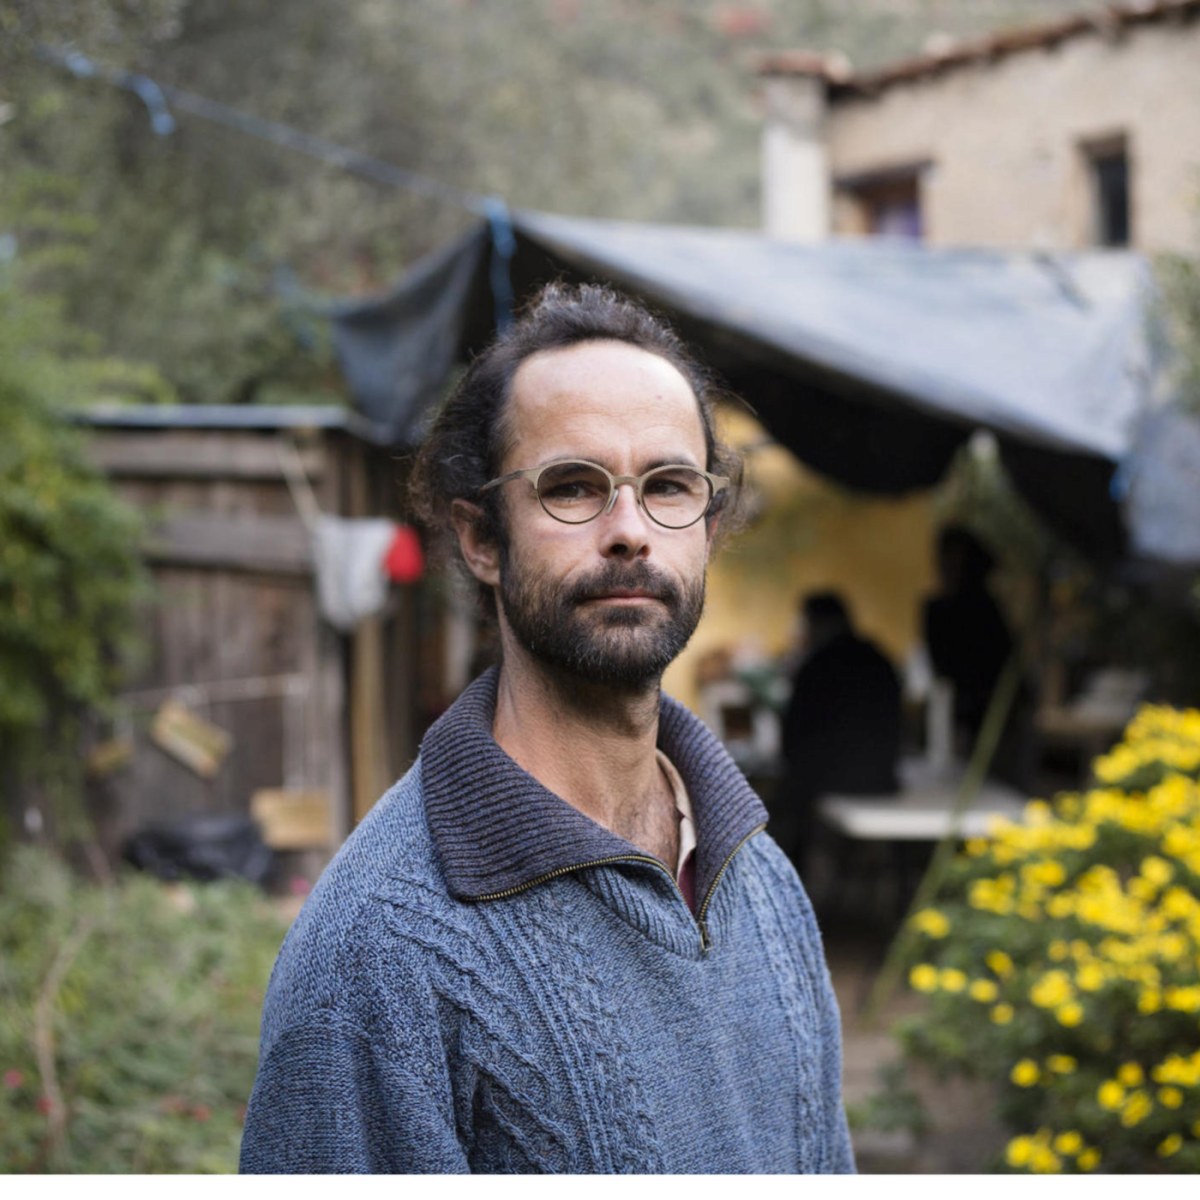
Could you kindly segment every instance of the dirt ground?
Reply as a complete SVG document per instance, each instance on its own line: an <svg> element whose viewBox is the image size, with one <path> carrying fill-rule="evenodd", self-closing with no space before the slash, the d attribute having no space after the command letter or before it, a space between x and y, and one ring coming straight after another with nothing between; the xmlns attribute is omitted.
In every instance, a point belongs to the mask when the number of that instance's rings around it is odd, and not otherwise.
<svg viewBox="0 0 1200 1200"><path fill-rule="evenodd" d="M1005 1135L993 1115L993 1103L989 1087L960 1080L941 1082L925 1069L905 1066L900 1075L901 1086L919 1097L929 1126L918 1138L908 1131L883 1131L869 1127L851 1129L859 1172L865 1174L981 1174L1005 1143ZM846 1102L854 1109L883 1088L880 1072L902 1058L891 1030L898 1020L921 1009L922 999L900 984L874 1023L867 1025L862 1014L887 949L887 933L868 928L831 924L825 928L826 953L842 1016L844 1067L843 1085Z"/></svg>

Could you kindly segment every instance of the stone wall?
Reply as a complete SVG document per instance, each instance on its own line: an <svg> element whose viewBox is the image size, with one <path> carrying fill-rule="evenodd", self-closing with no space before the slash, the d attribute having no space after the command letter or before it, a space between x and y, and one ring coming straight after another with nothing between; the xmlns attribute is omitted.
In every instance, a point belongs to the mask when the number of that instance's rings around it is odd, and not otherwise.
<svg viewBox="0 0 1200 1200"><path fill-rule="evenodd" d="M928 163L919 176L924 235L931 244L1076 247L1093 243L1093 205L1087 147L1124 134L1129 158L1131 245L1144 251L1193 248L1200 237L1200 19L1145 24L1106 37L1099 32L893 84L873 96L835 94L826 116L825 135L834 182L912 164ZM833 209L834 233L862 232L862 217L849 192L839 191Z"/></svg>

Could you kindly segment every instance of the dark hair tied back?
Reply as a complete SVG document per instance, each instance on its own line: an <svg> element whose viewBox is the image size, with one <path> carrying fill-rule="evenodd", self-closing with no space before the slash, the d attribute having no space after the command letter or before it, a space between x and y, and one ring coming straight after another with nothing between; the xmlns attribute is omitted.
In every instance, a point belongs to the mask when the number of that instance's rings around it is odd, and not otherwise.
<svg viewBox="0 0 1200 1200"><path fill-rule="evenodd" d="M697 398L706 445L708 471L739 480L741 463L737 455L718 441L715 426L715 402L726 394L666 322L636 301L608 287L588 284L575 286L557 282L545 286L518 315L516 321L475 358L438 413L416 457L409 486L412 513L436 538L451 539L450 508L456 499L470 500L480 511L480 535L502 545L506 538L498 489L478 496L479 487L497 476L507 448L506 407L513 379L522 362L537 353L597 340L617 340L658 355L679 370Z"/></svg>

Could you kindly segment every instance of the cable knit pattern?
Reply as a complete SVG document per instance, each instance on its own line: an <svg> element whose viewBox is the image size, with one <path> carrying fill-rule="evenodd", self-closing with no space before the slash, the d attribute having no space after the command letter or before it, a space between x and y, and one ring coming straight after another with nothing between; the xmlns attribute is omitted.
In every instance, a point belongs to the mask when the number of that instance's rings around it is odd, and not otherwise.
<svg viewBox="0 0 1200 1200"><path fill-rule="evenodd" d="M692 796L701 846L698 896L707 897L708 943L666 869L553 796L508 759L489 736L496 679L484 677L428 735L417 766L376 805L327 869L286 939L272 976L264 1013L259 1071L246 1119L241 1168L248 1172L734 1172L849 1171L854 1167L841 1103L839 1019L812 914L795 873L758 825L762 807L707 730L678 706L665 706L660 745L680 770Z"/></svg>

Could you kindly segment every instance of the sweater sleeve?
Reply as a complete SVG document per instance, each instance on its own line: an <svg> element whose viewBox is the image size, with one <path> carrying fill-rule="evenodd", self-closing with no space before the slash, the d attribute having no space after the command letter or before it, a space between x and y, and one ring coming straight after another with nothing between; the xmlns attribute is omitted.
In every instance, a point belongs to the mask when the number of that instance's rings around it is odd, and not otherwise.
<svg viewBox="0 0 1200 1200"><path fill-rule="evenodd" d="M241 1149L241 1173L469 1173L467 1158L457 1137L452 1104L447 1094L426 1079L418 1078L409 1065L395 1062L360 1031L329 1017L280 1032L262 1058L247 1111Z"/></svg>

